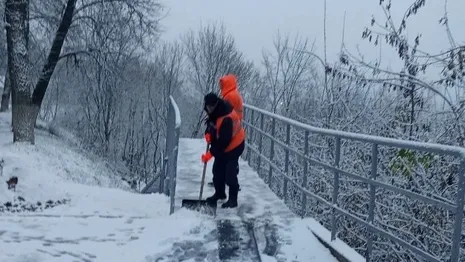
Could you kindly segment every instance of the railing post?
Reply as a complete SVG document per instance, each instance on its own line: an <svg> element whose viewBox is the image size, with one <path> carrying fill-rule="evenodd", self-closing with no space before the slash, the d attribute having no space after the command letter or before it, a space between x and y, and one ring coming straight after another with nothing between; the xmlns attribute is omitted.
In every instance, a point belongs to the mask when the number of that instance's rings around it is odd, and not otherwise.
<svg viewBox="0 0 465 262"><path fill-rule="evenodd" d="M258 157L257 170L257 174L260 175L261 163L261 157L263 149L263 136L262 131L263 133L264 131L264 114L261 113L260 116L260 130L261 132L259 132L259 143L258 148L260 156Z"/></svg>
<svg viewBox="0 0 465 262"><path fill-rule="evenodd" d="M249 142L249 144L253 144L253 133L254 129L252 128L249 129L251 130L247 130L248 134L247 135L247 139ZM246 160L248 161L248 165L251 166L251 156L252 150L248 149L250 150L247 150ZM254 118L254 110L251 110L251 116L249 120L249 124L252 125ZM248 113L248 110L247 111Z"/></svg>
<svg viewBox="0 0 465 262"><path fill-rule="evenodd" d="M463 155L462 157L458 173L459 179L457 187L458 187L457 192L457 201L456 199L457 210L455 214L454 228L452 240L451 254L450 261L453 262L458 262L460 257L460 251L462 232L462 226L464 215L464 211L463 211L465 203L465 160Z"/></svg>
<svg viewBox="0 0 465 262"><path fill-rule="evenodd" d="M285 160L284 173L287 175L289 175L289 150L287 149L285 149ZM287 194L288 182L287 178L283 178L283 192L284 202L287 203ZM292 125L288 124L286 126L286 145L289 146L290 146L290 140L291 126Z"/></svg>
<svg viewBox="0 0 465 262"><path fill-rule="evenodd" d="M376 194L376 186L372 184L370 184L370 194L368 214L367 222L371 225L373 225ZM370 176L371 180L375 180L377 176L378 151L378 147L377 143L372 145L371 164L371 169ZM374 235L372 230L368 227L367 233L368 231L367 242L366 261L371 261L372 249L373 243L373 239Z"/></svg>
<svg viewBox="0 0 465 262"><path fill-rule="evenodd" d="M274 155L274 147L275 129L276 122L275 118L272 118L271 135L272 138L270 142L270 159L269 157L270 163L271 163L272 163ZM273 168L271 164L269 166L268 180L269 186L271 189L272 187L272 178Z"/></svg>
<svg viewBox="0 0 465 262"><path fill-rule="evenodd" d="M249 137L248 135L249 131L250 131L248 126L243 125L241 121L241 126L245 129L246 136L245 138L245 142L247 143L251 142L249 141ZM250 153L246 146L245 148L246 152L245 152L240 156L246 160L248 159L248 156ZM243 119L242 121L247 121L248 110L245 108L243 108Z"/></svg>
<svg viewBox="0 0 465 262"><path fill-rule="evenodd" d="M170 179L170 215L174 213L175 199L176 182L177 174L177 161L179 142L180 130L179 126L175 128L175 133L174 137L175 137L173 145L174 147L172 150L173 152L172 169L173 170Z"/></svg>
<svg viewBox="0 0 465 262"><path fill-rule="evenodd" d="M306 158L303 159L304 163L303 171L302 186L305 189L307 189L308 162ZM304 135L304 156L308 158L309 144L308 138L309 136L309 131L305 130ZM302 214L302 218L305 217L306 213L307 205L307 197L306 193L302 191L302 208L301 212Z"/></svg>
<svg viewBox="0 0 465 262"><path fill-rule="evenodd" d="M165 138L165 150L161 152L162 156L162 170L159 177L159 184L158 193L162 193L163 192L164 178L166 177L167 169L167 165L168 161L167 142L168 140L166 136Z"/></svg>
<svg viewBox="0 0 465 262"><path fill-rule="evenodd" d="M338 205L338 200L337 202L339 190L339 172L335 171L334 174L334 181L332 199L332 205L333 205L332 209L331 222L331 241L334 241L336 239L337 229L337 215L335 207L339 206ZM341 138L337 136L335 146L335 154L334 167L339 168L340 157L341 153Z"/></svg>
<svg viewBox="0 0 465 262"><path fill-rule="evenodd" d="M160 176L159 187L159 193L165 193L165 180L169 175L169 166L170 152L169 152L171 137L172 137L171 126L172 110L170 105L169 103L168 113L166 121L166 127L165 146L165 150L164 169Z"/></svg>
<svg viewBox="0 0 465 262"><path fill-rule="evenodd" d="M170 186L170 182L172 175L173 170L174 152L173 153L175 138L175 117L174 108L172 103L170 100L169 106L167 122L167 135L166 154L168 158L167 161L167 172L164 177L163 180L163 191L162 191L165 195L169 196L170 192L169 193Z"/></svg>

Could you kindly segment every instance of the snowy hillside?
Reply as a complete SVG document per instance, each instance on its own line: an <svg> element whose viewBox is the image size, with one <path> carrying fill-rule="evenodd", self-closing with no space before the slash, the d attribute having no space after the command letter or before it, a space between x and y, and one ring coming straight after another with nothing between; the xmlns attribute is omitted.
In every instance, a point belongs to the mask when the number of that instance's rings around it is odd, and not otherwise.
<svg viewBox="0 0 465 262"><path fill-rule="evenodd" d="M11 113L2 113L0 116L0 162L2 162L3 170L1 174L1 179L5 181L14 176L18 177L18 184L15 192L11 190L7 190L7 186L5 182L0 187L0 202L12 201L16 196L20 196L29 202L34 203L38 201L44 202L50 200L55 201L70 198L73 193L70 185L77 183L83 185L97 186L112 188L118 188L129 190L129 186L116 176L102 163L97 162L81 154L77 148L43 130L36 130L36 146L24 144L13 144L11 131Z"/></svg>
<svg viewBox="0 0 465 262"><path fill-rule="evenodd" d="M11 138L9 113L2 113L0 117L0 159L3 159L3 171L0 176L0 207L0 262L13 261L141 261L160 252L172 249L169 239L179 238L193 229L204 227L204 219L198 218L189 211L181 210L168 218L169 206L168 198L161 195L142 195L130 192L122 180L114 176L101 164L81 154L73 147L44 131L36 130L36 145L12 144ZM14 176L19 177L16 191L8 190L5 181Z"/></svg>

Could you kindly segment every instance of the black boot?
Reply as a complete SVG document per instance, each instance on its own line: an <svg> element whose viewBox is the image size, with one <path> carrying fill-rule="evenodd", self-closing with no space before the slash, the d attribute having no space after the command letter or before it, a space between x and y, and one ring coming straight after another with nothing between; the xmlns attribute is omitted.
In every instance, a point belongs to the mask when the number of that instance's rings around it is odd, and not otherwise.
<svg viewBox="0 0 465 262"><path fill-rule="evenodd" d="M223 183L221 184L219 183L215 184L214 182L215 192L213 196L206 198L206 201L209 203L215 203L219 200L223 200L227 198L226 194L225 193L225 184Z"/></svg>
<svg viewBox="0 0 465 262"><path fill-rule="evenodd" d="M207 202L211 203L215 203L219 200L223 200L227 198L226 194L225 193L221 194L222 193L215 192L215 194L207 198L206 199Z"/></svg>
<svg viewBox="0 0 465 262"><path fill-rule="evenodd" d="M237 199L239 189L237 188L229 187L229 197L228 201L220 206L223 208L234 208L238 206Z"/></svg>

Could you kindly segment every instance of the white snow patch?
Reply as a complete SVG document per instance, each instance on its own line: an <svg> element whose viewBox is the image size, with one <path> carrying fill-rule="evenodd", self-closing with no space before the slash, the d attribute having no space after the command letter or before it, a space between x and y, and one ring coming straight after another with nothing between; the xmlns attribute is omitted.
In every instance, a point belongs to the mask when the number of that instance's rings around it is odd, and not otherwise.
<svg viewBox="0 0 465 262"><path fill-rule="evenodd" d="M130 187L119 177L113 174L105 165L80 154L77 149L47 132L40 130L36 130L36 144L32 145L24 143L12 143L12 136L10 124L11 113L0 113L0 159L3 159L3 169L0 187L0 204L6 201L10 201L16 196L21 196L27 201L34 203L38 201L56 200L66 198L70 196L69 188L68 187L74 183L113 188L119 188L130 191ZM5 181L14 176L18 177L18 184L16 188L16 192L7 189Z"/></svg>
<svg viewBox="0 0 465 262"><path fill-rule="evenodd" d="M180 128L181 124L181 116L179 108L176 102L172 96L170 96L170 101L174 109L175 119L175 128Z"/></svg>
<svg viewBox="0 0 465 262"><path fill-rule="evenodd" d="M307 224L303 223L303 220L299 218L294 218L288 226L292 229L290 233L292 241L292 245L286 245L282 247L282 251L286 254L286 258L290 260L294 259L297 261L337 261L330 253L330 251L324 247L322 245L315 237L310 230L306 230L307 228ZM349 260L352 262L355 262L359 260Z"/></svg>
<svg viewBox="0 0 465 262"><path fill-rule="evenodd" d="M194 227L202 231L214 229L214 224L191 211L181 210L170 216L168 215L169 207L167 197L160 195L140 195L113 189L105 189L97 190L92 187L82 186L72 193L76 198L72 199L71 206L60 206L38 214L21 214L0 216L0 233L1 237L0 252L0 261L25 261L20 259L29 258L26 261L72 261L79 259L86 261L144 261L146 257L171 250L173 242L177 240L185 240ZM77 190L82 195L78 197Z"/></svg>
<svg viewBox="0 0 465 262"><path fill-rule="evenodd" d="M120 178L116 177L100 163L82 154L72 146L42 130L36 130L36 145L20 143L13 144L10 123L11 113L1 113L0 118L0 159L4 160L3 175L0 176L0 205L21 195L28 203L44 202L50 200L70 199L68 203L38 212L0 213L0 262L25 261L42 261L46 262L63 261L146 261L150 258L159 258L171 253L175 241L197 240L215 228L214 222L195 212L181 209L169 216L169 198L159 194L143 195L129 192L129 188ZM8 190L5 181L12 176L17 176L19 180L16 191Z"/></svg>
<svg viewBox="0 0 465 262"><path fill-rule="evenodd" d="M325 243L329 244L332 248L342 255L347 259L352 262L363 262L367 260L361 255L337 237L334 241L331 241L331 232L321 225L319 222L312 218L305 218L298 222L302 225L301 228L305 228L306 227L313 232L322 239Z"/></svg>

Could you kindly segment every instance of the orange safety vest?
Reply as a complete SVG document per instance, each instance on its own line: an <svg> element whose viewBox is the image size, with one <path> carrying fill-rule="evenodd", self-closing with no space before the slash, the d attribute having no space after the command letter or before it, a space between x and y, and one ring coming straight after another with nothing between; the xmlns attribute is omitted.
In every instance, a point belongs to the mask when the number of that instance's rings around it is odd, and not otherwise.
<svg viewBox="0 0 465 262"><path fill-rule="evenodd" d="M236 90L225 94L223 97L223 99L227 101L232 105L234 110L238 115L240 119L242 119L243 111L243 104L242 99L238 91Z"/></svg>
<svg viewBox="0 0 465 262"><path fill-rule="evenodd" d="M228 146L226 147L225 152L229 152L231 151L241 144L245 139L245 131L243 127L242 128L241 120L238 114L233 110L232 112L227 115L218 118L216 122L217 134L218 139L219 137L219 133L221 125L225 117L230 117L232 121L233 125L233 129L232 136L231 140Z"/></svg>

